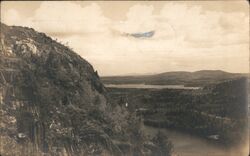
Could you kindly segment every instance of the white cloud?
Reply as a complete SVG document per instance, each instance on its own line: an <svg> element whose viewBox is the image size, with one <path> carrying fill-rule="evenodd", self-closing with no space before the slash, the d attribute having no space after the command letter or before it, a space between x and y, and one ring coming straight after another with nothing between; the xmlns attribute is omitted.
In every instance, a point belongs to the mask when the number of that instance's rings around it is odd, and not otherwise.
<svg viewBox="0 0 250 156"><path fill-rule="evenodd" d="M93 3L91 5L84 7L74 3L65 1L61 2L57 2L42 2L40 7L35 11L33 16L29 18L25 19L19 24L36 28L37 30L42 31L53 34L61 35L66 34L66 35L77 34L94 33L98 33L105 32L107 28L107 24L109 23L109 19L103 16L101 8L97 4ZM14 10L9 10L3 17L3 21L9 24L16 24L19 16L16 16L19 14ZM13 13L15 18L13 21Z"/></svg>
<svg viewBox="0 0 250 156"><path fill-rule="evenodd" d="M164 19L169 21L177 31L177 35L183 35L187 43L188 42L192 42L197 44L201 43L202 45L205 41L206 44L214 43L215 44L230 44L233 42L242 42L243 40L248 41L248 17L241 13L227 13L211 11L205 11L200 7L188 7L185 5L169 3L165 5L161 12L160 18Z"/></svg>
<svg viewBox="0 0 250 156"><path fill-rule="evenodd" d="M15 10L12 9L3 14L3 21L8 24L25 25L33 27L38 30L48 33L53 36L58 38L64 42L68 42L73 49L83 57L90 61L101 74L106 74L143 73L162 72L170 70L199 70L199 68L206 69L220 69L235 72L240 72L236 70L244 72L248 71L248 59L249 26L248 21L249 15L237 12L219 12L207 10L198 5L189 6L180 2L166 2L159 13L155 13L154 6L137 4L131 7L127 12L125 21L114 21L104 16L102 7L95 3L84 7L72 2L42 2L41 6L35 11L32 17L25 19ZM122 35L125 33L131 33L151 31L153 29L156 33L152 38L144 39L139 39Z"/></svg>
<svg viewBox="0 0 250 156"><path fill-rule="evenodd" d="M128 11L127 15L127 19L124 21L122 21L116 25L115 26L116 29L122 32L131 33L141 32L154 30L155 28L155 20L153 14L154 7L151 4L150 6L146 5L133 5Z"/></svg>
<svg viewBox="0 0 250 156"><path fill-rule="evenodd" d="M102 26L108 23L108 19L103 16L100 7L94 3L90 5L85 7L81 7L80 5L69 2L44 2L41 6L36 12L34 17L34 21L35 25L37 21L37 26L42 30L53 32L66 33L93 33L93 32L97 33L104 32L106 27Z"/></svg>

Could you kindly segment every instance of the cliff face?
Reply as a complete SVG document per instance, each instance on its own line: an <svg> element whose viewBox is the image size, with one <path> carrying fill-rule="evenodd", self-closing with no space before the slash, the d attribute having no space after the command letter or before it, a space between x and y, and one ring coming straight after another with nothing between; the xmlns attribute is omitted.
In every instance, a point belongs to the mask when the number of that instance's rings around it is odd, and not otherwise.
<svg viewBox="0 0 250 156"><path fill-rule="evenodd" d="M60 155L79 155L83 154L87 155L109 153L114 151L112 144L107 136L108 128L104 115L107 104L105 96L105 89L100 81L98 76L90 64L75 53L69 48L53 40L49 37L42 33L39 33L30 28L26 28L1 24L0 64L0 101L1 107L0 122L1 152L6 155L38 155L39 152L52 153L56 153Z"/></svg>

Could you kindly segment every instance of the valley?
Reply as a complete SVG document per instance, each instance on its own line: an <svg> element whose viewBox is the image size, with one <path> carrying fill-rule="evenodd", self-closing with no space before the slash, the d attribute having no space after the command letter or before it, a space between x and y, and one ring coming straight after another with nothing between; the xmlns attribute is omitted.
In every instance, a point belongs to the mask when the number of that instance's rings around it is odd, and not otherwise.
<svg viewBox="0 0 250 156"><path fill-rule="evenodd" d="M150 134L160 130L166 133L167 135L174 144L175 150L185 156L198 154L200 149L201 149L209 155L209 156L215 154L211 151L221 151L217 155L228 155L230 151L235 150L238 152L246 152L246 146L248 141L247 137L247 110L247 99L245 98L247 95L247 77L242 77L240 78L235 78L224 81L211 84L198 88L172 88L156 87L152 87L152 85L145 85L141 88L137 85L116 84L112 85L106 85L109 99L114 103L126 108L131 112L136 112L139 117L141 118L146 132ZM182 137L184 138L182 143L186 142L188 147L186 151L180 148L181 141L177 141ZM190 153L186 152L192 149L197 149ZM176 133L181 135L171 136ZM204 148L197 148L203 145ZM197 139L200 141L192 141Z"/></svg>

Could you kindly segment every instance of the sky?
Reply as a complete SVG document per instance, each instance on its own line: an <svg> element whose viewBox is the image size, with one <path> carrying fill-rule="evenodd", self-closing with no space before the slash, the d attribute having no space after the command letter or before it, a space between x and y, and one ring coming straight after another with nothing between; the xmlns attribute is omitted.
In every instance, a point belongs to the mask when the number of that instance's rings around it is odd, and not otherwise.
<svg viewBox="0 0 250 156"><path fill-rule="evenodd" d="M59 2L53 1L21 1L17 2L5 1L1 2L1 22L9 25L26 26L31 27L40 32L44 32L53 38L73 48L73 50L93 65L101 76L114 75L149 74L173 71L221 70L237 73L242 72L244 73L249 72L249 5L247 1L243 0L236 1L137 1L120 1L115 2L110 1L106 2L102 1L63 1ZM151 31L155 33L151 36L146 36L145 34ZM135 37L137 33L141 37Z"/></svg>

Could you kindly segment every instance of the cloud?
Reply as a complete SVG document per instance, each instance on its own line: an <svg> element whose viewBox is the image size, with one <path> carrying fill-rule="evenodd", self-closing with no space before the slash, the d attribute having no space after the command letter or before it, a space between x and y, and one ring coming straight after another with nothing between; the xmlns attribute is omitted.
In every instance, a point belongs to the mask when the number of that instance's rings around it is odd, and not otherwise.
<svg viewBox="0 0 250 156"><path fill-rule="evenodd" d="M19 12L13 9L5 11L3 15L3 21L8 24L22 25L32 27L38 30L49 34L65 43L68 42L71 47L84 58L91 62L101 75L113 75L129 73L143 73L162 72L172 70L199 70L199 68L206 69L220 69L235 72L239 72L238 70L245 72L249 70L247 57L248 59L249 26L248 21L249 15L241 12L228 12L207 10L201 6L197 5L187 5L181 2L167 2L162 6L160 10L156 10L154 5L144 5L139 2L128 9L125 20L119 21L113 20L108 18L104 15L102 6L97 3L83 6L73 2L62 2L42 2L40 6L31 17L26 18ZM127 36L123 34L131 34L148 32L153 30L155 33L151 38L136 38Z"/></svg>
<svg viewBox="0 0 250 156"><path fill-rule="evenodd" d="M65 1L63 2L42 2L39 8L35 11L33 16L29 18L23 18L23 22L19 23L22 25L29 26L36 28L37 30L46 32L51 34L62 35L82 34L93 33L101 33L106 31L107 27L106 25L109 23L109 19L108 19L102 15L102 10L97 4L93 3L85 7L75 3ZM15 10L9 10L6 15L3 16L3 21L9 24L15 24L17 23L16 19L20 18ZM13 21L13 13L15 18Z"/></svg>
<svg viewBox="0 0 250 156"><path fill-rule="evenodd" d="M162 20L168 21L175 29L178 36L183 36L185 41L190 43L194 43L206 46L206 44L210 46L214 44L223 44L240 43L248 41L248 36L247 34L249 30L248 25L248 17L242 13L235 12L229 13L220 12L214 11L203 10L202 7L195 6L191 7L183 4L171 3L167 3L163 8L159 17L158 18ZM178 10L178 13L175 11ZM240 30L239 25L241 28Z"/></svg>
<svg viewBox="0 0 250 156"><path fill-rule="evenodd" d="M155 28L155 21L153 16L153 12L154 8L152 5L140 5L139 4L132 6L128 11L126 17L127 17L125 21L121 21L120 23L115 24L115 27L113 27L121 32L130 33L144 32L149 31L156 29Z"/></svg>

